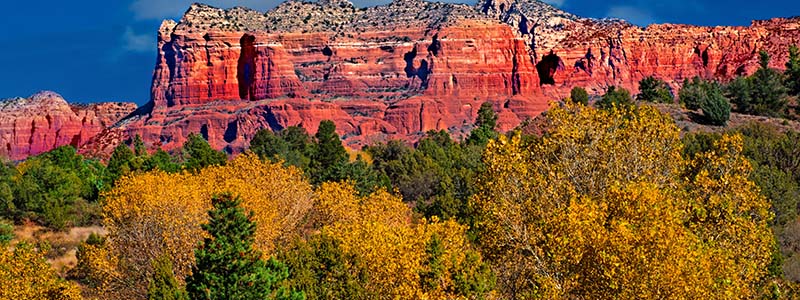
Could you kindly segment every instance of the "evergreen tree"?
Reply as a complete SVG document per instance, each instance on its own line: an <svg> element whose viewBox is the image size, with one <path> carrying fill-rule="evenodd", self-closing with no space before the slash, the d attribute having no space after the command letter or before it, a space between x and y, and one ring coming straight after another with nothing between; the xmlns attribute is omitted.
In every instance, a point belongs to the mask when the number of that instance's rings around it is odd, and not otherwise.
<svg viewBox="0 0 800 300"><path fill-rule="evenodd" d="M261 158L270 160L274 162L278 160L285 159L285 155L289 152L289 145L285 140L274 133L271 130L263 129L256 132L256 133L250 142L250 150Z"/></svg>
<svg viewBox="0 0 800 300"><path fill-rule="evenodd" d="M629 91L623 88L618 88L614 86L609 86L606 92L603 96L601 100L596 103L597 106L602 109L610 109L614 107L630 106L634 104L632 97Z"/></svg>
<svg viewBox="0 0 800 300"><path fill-rule="evenodd" d="M580 87L575 87L571 90L570 95L570 99L575 103L580 103L584 105L585 106L587 106L589 101L589 96L586 90Z"/></svg>
<svg viewBox="0 0 800 300"><path fill-rule="evenodd" d="M137 134L138 135L135 135L133 143L134 147L134 154L137 156L146 156L147 154L146 148L142 139L141 140L141 136Z"/></svg>
<svg viewBox="0 0 800 300"><path fill-rule="evenodd" d="M478 115L474 124L474 128L470 134L468 141L469 144L478 145L486 145L488 141L497 137L498 135L496 129L498 117L495 111L494 111L492 103L488 102L484 102L479 109Z"/></svg>
<svg viewBox="0 0 800 300"><path fill-rule="evenodd" d="M208 166L219 165L225 164L227 160L227 155L223 152L214 150L203 137L197 134L190 134L182 149L185 162L185 168L194 171L199 170Z"/></svg>
<svg viewBox="0 0 800 300"><path fill-rule="evenodd" d="M659 103L673 103L674 99L673 95L667 83L652 76L648 76L639 82L639 90L640 92L636 99L643 101Z"/></svg>
<svg viewBox="0 0 800 300"><path fill-rule="evenodd" d="M154 272L153 277L148 288L148 300L189 300L188 295L175 278L172 262L167 255L163 255L153 262L153 266Z"/></svg>
<svg viewBox="0 0 800 300"><path fill-rule="evenodd" d="M149 171L157 169L166 172L170 173L174 173L180 171L180 165L174 161L174 158L168 153L162 149L159 148L154 154L148 157L144 164L144 170Z"/></svg>
<svg viewBox="0 0 800 300"><path fill-rule="evenodd" d="M789 58L785 65L786 67L785 73L786 79L786 85L789 90L790 94L795 96L800 95L800 50L797 45L791 45L789 49Z"/></svg>
<svg viewBox="0 0 800 300"><path fill-rule="evenodd" d="M682 88L679 93L680 100L687 108L692 110L701 109L706 120L713 125L725 125L730 117L731 106L727 99L723 94L721 85L717 82L704 80L698 77L694 77L691 81L686 80Z"/></svg>
<svg viewBox="0 0 800 300"><path fill-rule="evenodd" d="M704 117L712 124L722 126L726 125L730 117L731 106L727 99L723 96L721 88L716 82L710 85L709 90L706 91L706 99L702 102L701 107Z"/></svg>
<svg viewBox="0 0 800 300"><path fill-rule="evenodd" d="M303 290L308 300L339 299L366 300L374 299L379 295L370 295L367 290L369 283L369 276L365 265L359 260L357 255L344 252L340 246L340 242L323 233L311 236L308 240L296 241L292 247L279 253L280 259L289 265L292 275L288 282L291 287L298 290Z"/></svg>
<svg viewBox="0 0 800 300"><path fill-rule="evenodd" d="M731 100L736 106L737 110L744 113L758 115L779 117L784 114L788 101L786 98L787 89L784 85L783 75L768 66L770 58L767 52L761 50L760 55L760 68L751 76L744 79L738 79L733 81L727 88L727 93Z"/></svg>
<svg viewBox="0 0 800 300"><path fill-rule="evenodd" d="M123 175L133 171L132 162L135 156L135 154L128 146L121 142L113 151L108 163L107 167L110 174L113 180L115 180Z"/></svg>
<svg viewBox="0 0 800 300"><path fill-rule="evenodd" d="M339 175L339 171L348 161L348 156L339 136L336 132L336 126L331 120L325 120L320 122L318 131L315 136L316 142L312 163L313 181L317 183L328 181L335 181L341 179Z"/></svg>
<svg viewBox="0 0 800 300"><path fill-rule="evenodd" d="M252 220L254 213L245 214L245 210L240 207L240 199L229 194L223 194L212 198L213 209L209 211L209 223L201 226L209 235L195 251L196 264L192 269L192 274L186 280L186 289L191 299L229 299L233 300L244 299L305 299L303 292L288 292L281 283L288 278L288 270L285 265L273 259L266 262L261 259L261 253L253 248L256 225Z"/></svg>

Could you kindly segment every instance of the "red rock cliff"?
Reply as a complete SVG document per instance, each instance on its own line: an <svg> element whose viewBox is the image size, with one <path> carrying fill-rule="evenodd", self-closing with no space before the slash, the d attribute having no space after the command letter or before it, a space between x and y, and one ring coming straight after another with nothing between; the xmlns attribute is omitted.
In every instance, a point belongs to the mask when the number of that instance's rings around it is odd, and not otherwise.
<svg viewBox="0 0 800 300"><path fill-rule="evenodd" d="M50 92L40 92L28 98L19 98L0 101L0 156L13 160L21 160L31 155L36 155L62 145L80 146L105 129L113 125L136 109L136 105L132 103L99 103L87 105L69 105L60 95Z"/></svg>
<svg viewBox="0 0 800 300"><path fill-rule="evenodd" d="M417 0L398 0L386 5L361 9L344 0L299 1L291 0L266 13L240 8L225 10L194 4L179 22L165 21L159 30L157 63L153 79L150 108L99 137L101 148L123 136L142 135L149 144L173 149L181 145L189 133L199 132L208 138L212 146L235 153L244 150L253 134L260 128L279 129L298 124L315 133L319 120L332 119L348 144L355 146L389 138L415 139L429 129L445 129L458 135L469 131L481 102L491 101L500 115L500 129L507 130L547 109L547 102L565 97L573 86L582 86L599 95L610 84L636 91L639 79L651 75L664 79L675 89L686 78L701 76L725 79L754 71L758 50L765 49L773 55L773 67L782 68L789 44L800 42L799 19L777 19L755 22L749 27L701 27L678 25L654 25L642 29L621 20L595 20L574 16L536 0L482 0L474 7L458 4L434 3Z"/></svg>

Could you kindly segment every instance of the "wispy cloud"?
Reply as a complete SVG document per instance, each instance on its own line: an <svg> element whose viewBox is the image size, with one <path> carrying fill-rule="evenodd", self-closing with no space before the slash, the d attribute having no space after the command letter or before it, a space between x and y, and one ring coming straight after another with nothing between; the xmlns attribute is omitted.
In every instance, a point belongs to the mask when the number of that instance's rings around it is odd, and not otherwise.
<svg viewBox="0 0 800 300"><path fill-rule="evenodd" d="M605 17L610 17L623 19L631 23L641 26L646 26L650 24L658 22L654 16L646 10L639 8L631 6L611 6Z"/></svg>
<svg viewBox="0 0 800 300"><path fill-rule="evenodd" d="M156 47L156 37L152 34L147 33L141 34L136 33L131 27L127 27L121 37L122 49L128 52L148 52L153 51Z"/></svg>

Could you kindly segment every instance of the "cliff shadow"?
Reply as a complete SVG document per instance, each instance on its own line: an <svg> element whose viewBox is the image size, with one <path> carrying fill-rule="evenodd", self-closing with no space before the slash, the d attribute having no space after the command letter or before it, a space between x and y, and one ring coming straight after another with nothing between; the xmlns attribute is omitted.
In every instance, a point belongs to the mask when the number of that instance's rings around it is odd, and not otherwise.
<svg viewBox="0 0 800 300"><path fill-rule="evenodd" d="M247 100L255 100L254 89L255 83L256 67L255 60L257 53L255 45L255 36L248 34L244 34L240 40L241 50L237 66L237 75L239 94L240 99Z"/></svg>

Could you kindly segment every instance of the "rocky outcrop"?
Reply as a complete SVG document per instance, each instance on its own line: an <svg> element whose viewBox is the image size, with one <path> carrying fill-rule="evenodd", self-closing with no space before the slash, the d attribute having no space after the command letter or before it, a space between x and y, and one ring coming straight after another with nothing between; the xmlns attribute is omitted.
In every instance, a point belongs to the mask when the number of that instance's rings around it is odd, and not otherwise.
<svg viewBox="0 0 800 300"><path fill-rule="evenodd" d="M128 134L140 134L168 149L178 147L190 132L203 132L215 147L238 153L246 147L250 136L259 128L279 129L298 124L314 132L319 120L332 118L348 144L355 146L386 138L414 139L426 131L445 129L457 135L467 133L481 103L491 101L500 115L500 129L509 129L545 110L549 102L566 96L573 86L581 86L598 95L612 84L635 91L641 78L652 75L665 80L676 89L684 79L697 76L726 79L753 72L760 48L772 53L774 67L781 67L789 44L798 41L800 19L778 19L756 22L751 27L701 27L678 25L654 25L644 29L616 19L597 20L574 16L537 0L482 0L475 6L411 0L395 0L391 4L361 9L344 0L309 2L290 0L265 13L239 8L227 11L203 5L193 5L179 22L165 21L159 31L159 52L152 90L152 111L125 124Z"/></svg>
<svg viewBox="0 0 800 300"><path fill-rule="evenodd" d="M83 147L87 153L105 153L121 140L139 133L148 145L172 149L179 147L190 133L205 134L213 147L235 153L245 150L252 135L261 127L276 130L297 124L315 133L319 120L332 119L348 145L353 147L391 138L414 140L429 130L447 130L457 136L467 134L482 102L491 102L498 113L500 130L507 130L543 112L551 101L566 97L573 86L580 86L597 95L613 84L636 92L639 80L652 75L665 80L676 90L684 79L698 76L725 79L754 72L759 49L767 50L773 57L772 66L782 69L789 44L800 42L800 18L757 21L748 27L704 27L664 24L641 28L618 19L588 19L569 14L537 0L481 0L474 6L418 0L396 0L386 5L359 9L345 0L323 0L312 2L290 0L265 13L242 8L224 10L200 4L192 5L180 21L164 21L158 32L158 55L151 92L151 102L134 115L102 133Z"/></svg>
<svg viewBox="0 0 800 300"><path fill-rule="evenodd" d="M70 105L58 94L51 92L40 92L28 98L14 98L0 101L0 156L12 160L21 160L31 155L35 155L63 145L71 145L78 147L84 144L99 133L130 114L136 109L136 105L132 103L100 103L85 105Z"/></svg>
<svg viewBox="0 0 800 300"><path fill-rule="evenodd" d="M233 152L242 151L256 130L265 127L277 129L300 124L313 133L320 120L333 119L340 133L352 147L388 138L412 139L425 131L445 129L457 134L468 132L480 104L492 100L505 117L501 123L507 130L523 119L534 116L546 108L547 102L539 91L535 60L524 39L517 37L508 25L493 19L466 5L407 0L364 9L357 8L345 0L311 2L289 1L264 14L239 8L226 11L203 5L193 5L180 22L164 21L159 32L159 52L152 90L152 111L126 124L125 128L131 134L139 134L167 149L178 147L189 132L201 132L208 136L212 145ZM236 111L232 116L205 111Z"/></svg>

